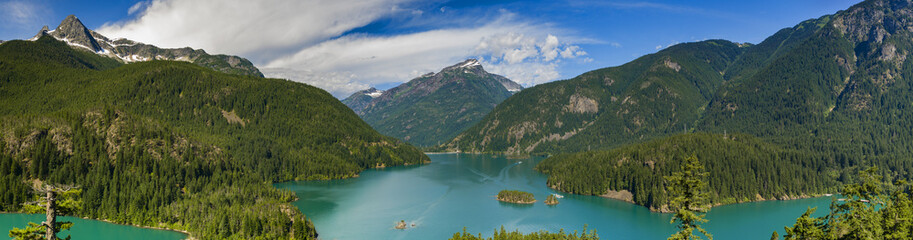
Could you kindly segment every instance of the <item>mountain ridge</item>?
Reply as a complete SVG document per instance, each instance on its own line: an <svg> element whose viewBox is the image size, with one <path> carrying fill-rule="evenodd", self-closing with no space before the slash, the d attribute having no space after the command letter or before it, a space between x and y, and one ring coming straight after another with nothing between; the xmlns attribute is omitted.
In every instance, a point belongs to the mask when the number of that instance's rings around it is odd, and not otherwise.
<svg viewBox="0 0 913 240"><path fill-rule="evenodd" d="M837 192L834 186L856 182L855 173L875 165L887 183L912 177L913 169L909 164L913 159L913 113L906 110L913 108L913 59L908 57L913 51L913 0L868 0L836 13L805 21L779 31L758 44L749 46L732 61L724 64L718 74L723 80L700 99L699 111L687 127L678 124L678 132L667 131L627 138L611 143L619 138L610 131L591 131L595 127L609 125L598 122L582 133L602 136L575 142L575 138L557 139L557 148L527 148L517 154L546 153L554 155L542 161L536 168L549 174L548 186L571 193L594 195L626 191L633 194L633 202L662 212L667 201L662 176L668 176L687 156L697 156L709 173L710 203L714 205L770 199L791 199ZM556 86L586 83L585 75L610 76L599 71L584 74L569 82L530 88L501 104L484 120L460 136L472 141L461 142L459 137L444 147L466 151L498 151L511 150L504 139L492 134L475 131L494 122L510 126L523 126L522 121L505 117L511 108L525 108L523 93L555 92ZM662 123L664 106L645 108L653 114L643 120ZM694 48L707 42L682 47L689 51L712 53ZM479 148L479 139L488 140L489 148ZM524 98L535 99L548 98L544 93ZM639 119L614 116L621 122ZM636 86L642 82L628 81L620 83ZM693 68L680 63L682 72ZM658 130L663 125L645 124ZM637 71L623 71L628 74L642 73ZM660 52L645 57L661 56ZM639 59L626 64L636 65ZM659 76L672 79L675 75ZM591 143L595 149L583 146ZM534 132L542 129L526 128Z"/></svg>
<svg viewBox="0 0 913 240"><path fill-rule="evenodd" d="M14 40L0 44L0 124L0 185L0 212L21 211L22 203L30 200L34 194L27 184L36 178L53 183L80 185L84 207L75 216L112 221L116 223L186 231L196 239L315 239L317 234L312 223L290 203L296 199L293 193L275 188L271 183L298 180L324 180L356 177L364 169L428 163L428 158L420 150L399 140L378 133L329 93L313 86L286 80L223 73L191 63L178 61L149 61L126 64L115 59L73 47L50 36L43 36L34 41Z"/></svg>
<svg viewBox="0 0 913 240"><path fill-rule="evenodd" d="M746 48L742 45L723 40L709 40L700 42L679 44L653 54L646 55L621 66L593 70L571 79L541 84L524 90L501 103L479 123L468 129L438 149L442 151L489 152L523 155L529 153L570 150L577 151L609 147L639 141L644 138L675 133L691 127L703 112L703 106L711 100L713 90L725 82L722 72Z"/></svg>
<svg viewBox="0 0 913 240"><path fill-rule="evenodd" d="M172 49L163 49L155 46L121 38L112 40L88 28L74 15L68 15L55 29L51 30L45 25L30 41L34 41L45 35L51 36L58 40L66 42L70 46L82 49L126 63L155 60L185 61L226 73L265 77L249 60L236 56L218 54L213 56L200 49L193 49L188 47Z"/></svg>
<svg viewBox="0 0 913 240"><path fill-rule="evenodd" d="M488 73L477 59L469 59L447 67L436 73L428 73L385 91L370 89L354 93L343 101L367 122L380 132L420 146L433 146L445 141L472 124L476 122L496 105L511 95L522 90L522 86L502 76Z"/></svg>

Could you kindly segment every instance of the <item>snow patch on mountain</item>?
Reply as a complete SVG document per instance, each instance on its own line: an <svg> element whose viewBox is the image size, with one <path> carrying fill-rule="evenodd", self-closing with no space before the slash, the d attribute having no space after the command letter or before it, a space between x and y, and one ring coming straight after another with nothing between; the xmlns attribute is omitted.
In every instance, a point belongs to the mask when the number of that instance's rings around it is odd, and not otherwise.
<svg viewBox="0 0 913 240"><path fill-rule="evenodd" d="M474 59L469 59L465 61L459 66L457 67L462 68L468 68L477 66L481 66L481 64L478 60Z"/></svg>
<svg viewBox="0 0 913 240"><path fill-rule="evenodd" d="M211 57L205 51L188 48L170 49L163 49L155 46L121 38L111 39L87 28L75 15L70 15L59 24L56 29L50 30L45 26L29 41L36 41L44 36L50 36L57 40L61 41L74 48L86 49L96 54L120 60L125 63L159 60L184 61L193 63L197 59L204 57ZM209 65L212 61L220 61L230 66L226 68L209 67L215 70L231 73L236 73L240 70L243 75L263 76L261 72L247 60L239 57L231 56L216 56L214 60L207 59ZM207 65L197 64L206 67Z"/></svg>
<svg viewBox="0 0 913 240"><path fill-rule="evenodd" d="M375 98L380 97L383 93L385 91L379 90L375 90L374 92L369 92L364 94L373 98Z"/></svg>

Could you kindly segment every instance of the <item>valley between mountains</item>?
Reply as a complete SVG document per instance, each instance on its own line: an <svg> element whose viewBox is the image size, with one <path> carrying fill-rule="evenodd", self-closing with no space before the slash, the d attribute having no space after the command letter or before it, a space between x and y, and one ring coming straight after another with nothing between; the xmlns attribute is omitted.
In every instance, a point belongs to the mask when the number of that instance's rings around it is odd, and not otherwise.
<svg viewBox="0 0 913 240"><path fill-rule="evenodd" d="M301 197L272 184L294 181L324 181L359 177L363 170L427 164L432 160L424 152L448 152L503 155L514 158L545 157L533 169L547 175L546 186L564 194L593 195L622 200L660 212L672 212L667 178L689 167L686 160L696 157L707 172L707 204L711 206L758 201L806 198L842 192L845 185L865 181L856 174L872 166L881 183L900 188L900 180L913 178L913 47L913 2L905 0L867 0L841 11L805 21L779 31L757 44L716 39L676 44L621 65L593 70L569 79L528 86L487 71L479 59L467 59L385 89L369 88L340 100L320 88L288 80L267 78L247 59L237 56L208 54L202 49L185 48L167 49L126 39L110 39L86 27L72 14L53 30L46 27L31 39L0 41L0 189L0 212L20 212L33 195L31 182L71 183L82 187L82 208L74 215L117 223L185 231L197 239L316 239L320 230L292 203Z"/></svg>

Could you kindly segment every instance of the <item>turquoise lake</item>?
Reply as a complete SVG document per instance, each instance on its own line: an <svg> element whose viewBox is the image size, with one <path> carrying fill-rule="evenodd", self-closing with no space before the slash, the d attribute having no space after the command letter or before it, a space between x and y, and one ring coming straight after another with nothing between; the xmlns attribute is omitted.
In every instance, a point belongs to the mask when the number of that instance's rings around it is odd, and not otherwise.
<svg viewBox="0 0 913 240"><path fill-rule="evenodd" d="M133 226L114 224L95 220L90 220L72 217L59 217L57 221L70 221L75 223L70 230L58 233L58 237L65 237L68 233L75 240L83 239L102 240L119 240L123 239L144 240L172 240L185 239L186 235L178 232L135 227ZM17 214L9 213L7 214L0 214L0 230L2 234L0 239L9 239L8 233L13 227L22 228L26 227L28 222L41 223L45 218L45 214Z"/></svg>
<svg viewBox="0 0 913 240"><path fill-rule="evenodd" d="M320 239L446 239L466 227L469 232L490 236L495 229L503 226L507 229L528 232L541 230L556 231L563 228L567 231L581 230L584 225L596 230L601 239L665 239L676 230L670 223L671 214L654 213L643 207L620 201L598 197L559 193L565 196L556 207L542 204L547 195L558 192L546 187L546 176L532 169L541 159L508 159L500 156L467 154L431 154L432 163L427 165L368 170L360 174L360 178L326 181L280 183L277 187L295 191L300 199L293 203L315 223ZM769 239L773 231L784 234L783 226L790 225L809 207L817 207L822 214L827 211L830 197L786 201L769 201L714 207L706 217L711 221L703 225L719 240L736 239ZM532 205L521 205L498 202L494 196L504 188L532 192L539 201ZM394 229L394 225L401 220L416 225L405 230Z"/></svg>

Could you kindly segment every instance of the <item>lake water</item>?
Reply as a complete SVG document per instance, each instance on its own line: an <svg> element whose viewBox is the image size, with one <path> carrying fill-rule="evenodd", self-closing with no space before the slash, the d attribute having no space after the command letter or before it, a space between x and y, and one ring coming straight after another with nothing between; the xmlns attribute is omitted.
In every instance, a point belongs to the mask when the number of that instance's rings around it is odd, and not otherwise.
<svg viewBox="0 0 913 240"><path fill-rule="evenodd" d="M90 220L72 217L58 217L58 221L70 221L75 223L70 230L58 233L58 237L65 237L68 233L75 240L83 239L102 240L119 240L123 239L144 240L172 240L185 239L186 235L178 232L136 227L132 226L109 223L95 220ZM32 222L39 223L45 220L45 214L24 214L6 213L0 215L0 239L8 239L8 233L13 227L22 228L26 227L28 222Z"/></svg>
<svg viewBox="0 0 913 240"><path fill-rule="evenodd" d="M542 203L546 196L557 192L546 187L546 176L532 169L542 159L507 159L501 156L464 154L430 154L432 163L427 165L370 170L361 173L359 178L340 180L310 182L306 181L276 184L280 188L295 191L300 199L293 203L314 222L321 239L446 239L466 227L469 232L490 236L494 229L504 226L507 230L534 231L581 230L585 224L596 230L601 239L665 239L676 230L669 222L673 215L650 212L647 208L620 201L591 196L565 194L557 206L548 206ZM714 207L706 217L711 221L703 225L719 240L736 239L769 239L773 231L784 234L783 227L791 224L809 207L818 207L820 213L826 212L831 198L817 198L787 201L769 201ZM504 188L532 192L539 201L532 205L523 205L504 203L495 200L495 195ZM401 220L416 226L405 230L394 229L394 225Z"/></svg>

